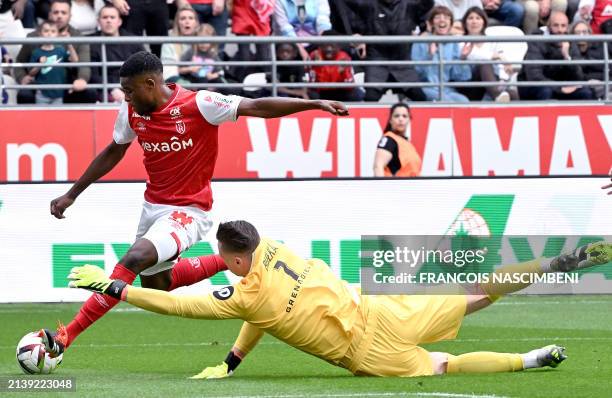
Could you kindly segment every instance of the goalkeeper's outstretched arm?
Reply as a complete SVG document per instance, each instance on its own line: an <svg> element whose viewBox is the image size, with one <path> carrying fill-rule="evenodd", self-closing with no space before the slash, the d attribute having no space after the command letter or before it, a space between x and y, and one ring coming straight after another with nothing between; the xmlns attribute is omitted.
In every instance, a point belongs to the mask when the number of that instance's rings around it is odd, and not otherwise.
<svg viewBox="0 0 612 398"><path fill-rule="evenodd" d="M73 268L68 277L71 281L68 286L75 288L80 288L108 295L117 299L122 300L145 310L161 314L200 319L226 319L239 318L243 316L242 302L240 292L236 291L233 296L222 300L215 298L214 294L191 296L179 296L163 291L132 286L123 281L109 279L101 268L91 265Z"/></svg>

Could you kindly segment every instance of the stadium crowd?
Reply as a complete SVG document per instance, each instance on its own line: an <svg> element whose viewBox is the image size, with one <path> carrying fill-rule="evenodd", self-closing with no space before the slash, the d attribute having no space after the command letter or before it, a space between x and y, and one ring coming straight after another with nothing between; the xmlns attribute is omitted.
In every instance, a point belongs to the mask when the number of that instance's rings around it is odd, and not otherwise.
<svg viewBox="0 0 612 398"><path fill-rule="evenodd" d="M273 0L0 0L0 37L26 37L55 37L148 35L153 36L212 36L216 35L267 36L271 35L295 37L349 35L523 35L612 34L612 0ZM443 60L500 60L500 64L447 64L440 75L437 65L369 65L360 68L332 65L310 66L278 66L277 82L355 83L356 74L367 83L405 82L410 83L471 82L492 82L489 87L444 87L441 94L438 87L392 87L399 98L414 101L433 101L441 99L456 102L481 101L602 99L606 94L603 86L511 86L514 81L588 81L592 83L605 81L603 65L512 65L508 52L519 53L526 60L604 60L603 42L570 43L561 39L557 42L501 43L427 43L359 44L343 46L332 43L317 46L306 43L276 45L277 60L305 60L436 61L442 54ZM17 84L71 84L68 90L41 90L19 89L17 103L92 103L103 100L103 92L90 88L89 84L102 82L102 68L54 68L46 64L61 62L100 62L102 57L100 45L77 44L73 46L33 45L26 44L18 48L2 48L2 63L40 63L42 67L28 68L23 67L3 68L5 81L13 78ZM161 57L165 64L178 61L193 62L192 66L165 65L164 76L169 82L188 83L211 83L240 82L253 73L264 73L269 82L272 76L269 66L248 67L244 66L220 67L215 61L266 61L271 59L270 46L241 44L236 47L203 43L192 45L168 43L144 47ZM278 95L351 101L378 101L388 89L382 84L375 87L357 88L279 88ZM123 61L143 47L135 44L106 45L107 61ZM119 83L118 68L108 68L108 83ZM109 101L122 101L122 91L115 88L108 91ZM243 92L239 89L220 89L225 94L259 95L264 93Z"/></svg>

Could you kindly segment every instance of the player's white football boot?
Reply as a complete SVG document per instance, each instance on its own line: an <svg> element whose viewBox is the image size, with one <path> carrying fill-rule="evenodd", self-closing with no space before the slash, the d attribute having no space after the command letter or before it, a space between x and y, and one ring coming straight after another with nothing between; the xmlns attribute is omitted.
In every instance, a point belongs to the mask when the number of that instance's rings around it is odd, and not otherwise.
<svg viewBox="0 0 612 398"><path fill-rule="evenodd" d="M592 243L582 246L569 253L565 253L551 259L550 260L550 270L558 272L568 272L599 265L605 264L612 261L612 244L601 240L600 242Z"/></svg>

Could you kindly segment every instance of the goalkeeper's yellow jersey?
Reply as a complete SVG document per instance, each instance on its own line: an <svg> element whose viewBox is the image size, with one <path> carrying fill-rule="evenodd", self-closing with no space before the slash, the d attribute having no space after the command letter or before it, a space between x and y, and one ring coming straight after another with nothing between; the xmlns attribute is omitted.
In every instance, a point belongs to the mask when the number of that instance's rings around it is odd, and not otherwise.
<svg viewBox="0 0 612 398"><path fill-rule="evenodd" d="M353 288L333 274L325 262L317 259L305 260L281 243L263 238L254 253L250 272L238 283L207 295L193 296L179 296L156 290L128 287L127 301L139 307L160 313L192 318L211 319L239 318L246 320L236 344L242 352L249 352L265 332L270 334L292 346L337 365L349 367L346 355L349 350L348 362L354 349L348 350L352 342L356 344L361 337L367 320L361 297Z"/></svg>

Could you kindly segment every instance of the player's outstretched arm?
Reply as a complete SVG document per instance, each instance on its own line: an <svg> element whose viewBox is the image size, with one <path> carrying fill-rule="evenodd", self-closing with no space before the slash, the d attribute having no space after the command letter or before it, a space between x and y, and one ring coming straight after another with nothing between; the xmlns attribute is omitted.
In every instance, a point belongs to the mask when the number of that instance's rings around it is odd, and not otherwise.
<svg viewBox="0 0 612 398"><path fill-rule="evenodd" d="M83 174L64 195L52 200L50 204L50 211L52 215L59 219L65 218L63 213L90 184L96 181L113 169L116 165L124 156L130 144L118 144L112 141L91 163Z"/></svg>
<svg viewBox="0 0 612 398"><path fill-rule="evenodd" d="M266 118L271 118L280 117L303 111L312 110L322 110L338 116L345 116L349 114L347 108L342 102L322 100L307 100L295 98L286 98L266 97L268 98L250 99L246 98L242 99L238 107L237 112L237 116L250 116Z"/></svg>

